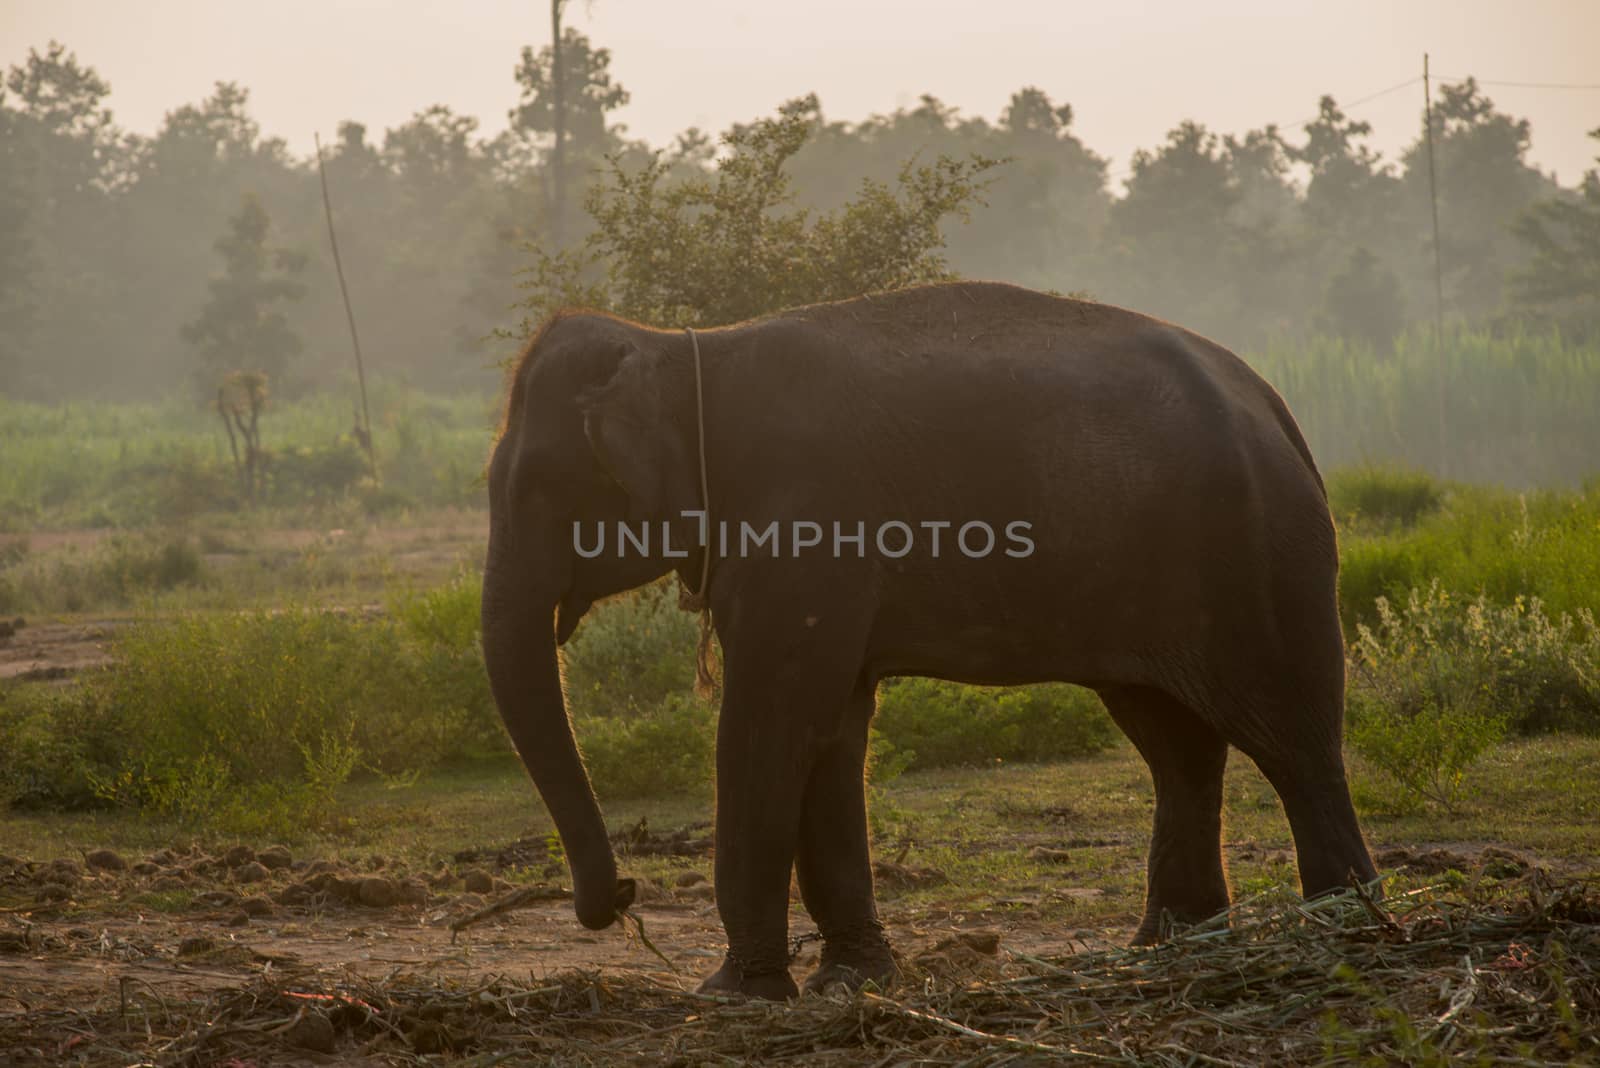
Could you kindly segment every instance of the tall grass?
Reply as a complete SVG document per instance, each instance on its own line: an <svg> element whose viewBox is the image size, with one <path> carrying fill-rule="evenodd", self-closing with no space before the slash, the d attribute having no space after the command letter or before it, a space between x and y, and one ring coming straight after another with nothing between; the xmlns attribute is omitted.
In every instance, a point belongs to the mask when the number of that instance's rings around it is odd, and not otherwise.
<svg viewBox="0 0 1600 1068"><path fill-rule="evenodd" d="M1457 330L1447 335L1440 353L1428 331L1412 331L1399 339L1392 355L1380 355L1362 346L1322 337L1246 354L1247 361L1285 396L1323 469L1379 461L1404 464L1453 479L1518 487L1580 484L1600 463L1600 347L1578 345L1553 334L1512 334L1501 338L1487 332ZM1441 452L1440 404L1445 428Z"/></svg>
<svg viewBox="0 0 1600 1068"><path fill-rule="evenodd" d="M1437 581L1448 591L1468 598L1483 594L1493 603L1510 604L1520 597L1536 597L1556 616L1587 611L1600 616L1600 479L1575 492L1541 491L1519 494L1482 486L1436 487L1439 503L1407 524L1383 523L1375 528L1356 517L1341 537L1340 603L1348 634L1353 635L1358 622L1376 623L1376 601L1381 595L1402 602L1410 591ZM1334 503L1359 497L1346 480L1333 479L1332 486L1344 486Z"/></svg>
<svg viewBox="0 0 1600 1068"><path fill-rule="evenodd" d="M193 401L173 399L161 404L72 403L48 406L0 398L0 530L36 527L131 527L182 520L201 513L234 509L239 504L228 438L215 412ZM434 396L394 383L379 383L374 391L374 437L388 498L426 506L473 505L482 501L480 479L495 418L495 403L479 395ZM350 435L355 422L349 394L323 393L284 402L270 401L261 418L263 447L278 461L269 467L280 489L273 503L314 505L353 489L365 466Z"/></svg>

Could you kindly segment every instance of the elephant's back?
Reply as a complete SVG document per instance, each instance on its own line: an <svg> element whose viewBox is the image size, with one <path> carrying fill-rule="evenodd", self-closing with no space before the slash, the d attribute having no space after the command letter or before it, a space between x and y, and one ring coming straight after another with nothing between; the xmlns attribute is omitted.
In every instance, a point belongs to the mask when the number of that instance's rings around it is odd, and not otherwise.
<svg viewBox="0 0 1600 1068"><path fill-rule="evenodd" d="M997 462L1021 463L1031 456L1054 464L1110 466L1136 481L1166 481L1160 475L1192 477L1206 472L1308 481L1321 497L1321 480L1300 430L1278 393L1238 357L1215 342L1170 323L1113 305L1046 294L1002 283L959 281L793 310L782 318L809 338L807 363L829 383L845 386L840 403L866 406L862 413L937 452L952 440L968 451L992 453Z"/></svg>

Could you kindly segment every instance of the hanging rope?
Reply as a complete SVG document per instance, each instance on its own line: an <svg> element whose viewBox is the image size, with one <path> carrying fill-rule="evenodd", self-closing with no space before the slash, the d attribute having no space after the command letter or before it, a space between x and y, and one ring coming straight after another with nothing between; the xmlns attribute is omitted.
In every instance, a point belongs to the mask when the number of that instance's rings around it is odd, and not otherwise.
<svg viewBox="0 0 1600 1068"><path fill-rule="evenodd" d="M685 328L692 346L695 382L697 445L701 498L707 542L703 547L701 575L697 589L692 590L686 585L680 585L679 604L681 609L699 612L699 637L696 653L696 692L702 697L709 697L715 688L712 655L712 624L707 596L712 555L711 532L711 511L708 484L702 365L697 335L693 328Z"/></svg>

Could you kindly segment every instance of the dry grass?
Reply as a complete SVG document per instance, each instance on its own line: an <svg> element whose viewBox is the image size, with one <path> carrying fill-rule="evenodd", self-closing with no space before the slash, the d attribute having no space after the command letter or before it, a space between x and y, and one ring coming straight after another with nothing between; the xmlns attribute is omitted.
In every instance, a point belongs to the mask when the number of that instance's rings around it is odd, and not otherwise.
<svg viewBox="0 0 1600 1068"><path fill-rule="evenodd" d="M1237 905L1228 919L1180 933L1164 946L1039 959L1016 954L981 973L911 965L908 981L893 991L806 998L785 1006L695 995L650 979L571 972L536 984L502 979L462 985L414 974L339 983L274 974L191 1001L163 1000L130 983L93 1005L51 1005L0 1015L0 1045L20 1064L260 1064L332 1054L342 1063L423 1064L448 1063L677 1064L1002 1064L1076 1061L1127 1065L1393 1063L1568 1064L1600 1056L1600 890L1591 883L1556 884L1539 872L1517 881L1453 891L1435 886L1377 904L1359 890L1308 903L1277 892Z"/></svg>

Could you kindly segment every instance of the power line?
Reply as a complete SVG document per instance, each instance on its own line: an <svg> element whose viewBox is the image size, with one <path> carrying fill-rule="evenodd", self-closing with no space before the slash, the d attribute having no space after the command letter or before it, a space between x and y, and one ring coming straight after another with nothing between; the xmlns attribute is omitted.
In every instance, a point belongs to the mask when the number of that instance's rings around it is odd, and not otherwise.
<svg viewBox="0 0 1600 1068"><path fill-rule="evenodd" d="M1600 90L1600 83L1563 83L1508 81L1480 79L1473 76L1455 76L1439 75L1439 79L1457 82L1464 82L1470 78L1478 84L1483 86L1559 90Z"/></svg>
<svg viewBox="0 0 1600 1068"><path fill-rule="evenodd" d="M1529 82L1483 79L1474 77L1475 83L1482 86L1556 90L1600 90L1600 84L1573 83ZM1339 104L1341 111L1348 112L1363 105L1415 85L1424 80L1422 76L1414 76L1405 80L1347 103ZM1107 172L1107 182L1121 181L1132 173L1133 167L1131 163ZM1284 130L1302 129L1321 118L1320 109L1318 114L1290 124L1279 124L1278 128ZM1441 81L1464 82L1471 76L1434 75Z"/></svg>
<svg viewBox="0 0 1600 1068"><path fill-rule="evenodd" d="M1383 97L1415 85L1423 80L1421 76L1414 76L1404 81L1359 98L1353 101L1340 105L1341 110L1346 112ZM1289 124L1269 124L1284 130L1300 129L1318 120L1321 116L1320 109L1317 115ZM1107 182L1113 182L1123 179L1132 173L1133 167L1131 163L1107 173Z"/></svg>
<svg viewBox="0 0 1600 1068"><path fill-rule="evenodd" d="M1414 76L1409 79L1345 104L1341 105L1341 110L1347 111L1390 94L1414 85L1423 79L1419 76ZM1280 127L1284 129L1295 129L1302 128L1319 119L1321 115L1320 110L1318 114L1306 119Z"/></svg>

